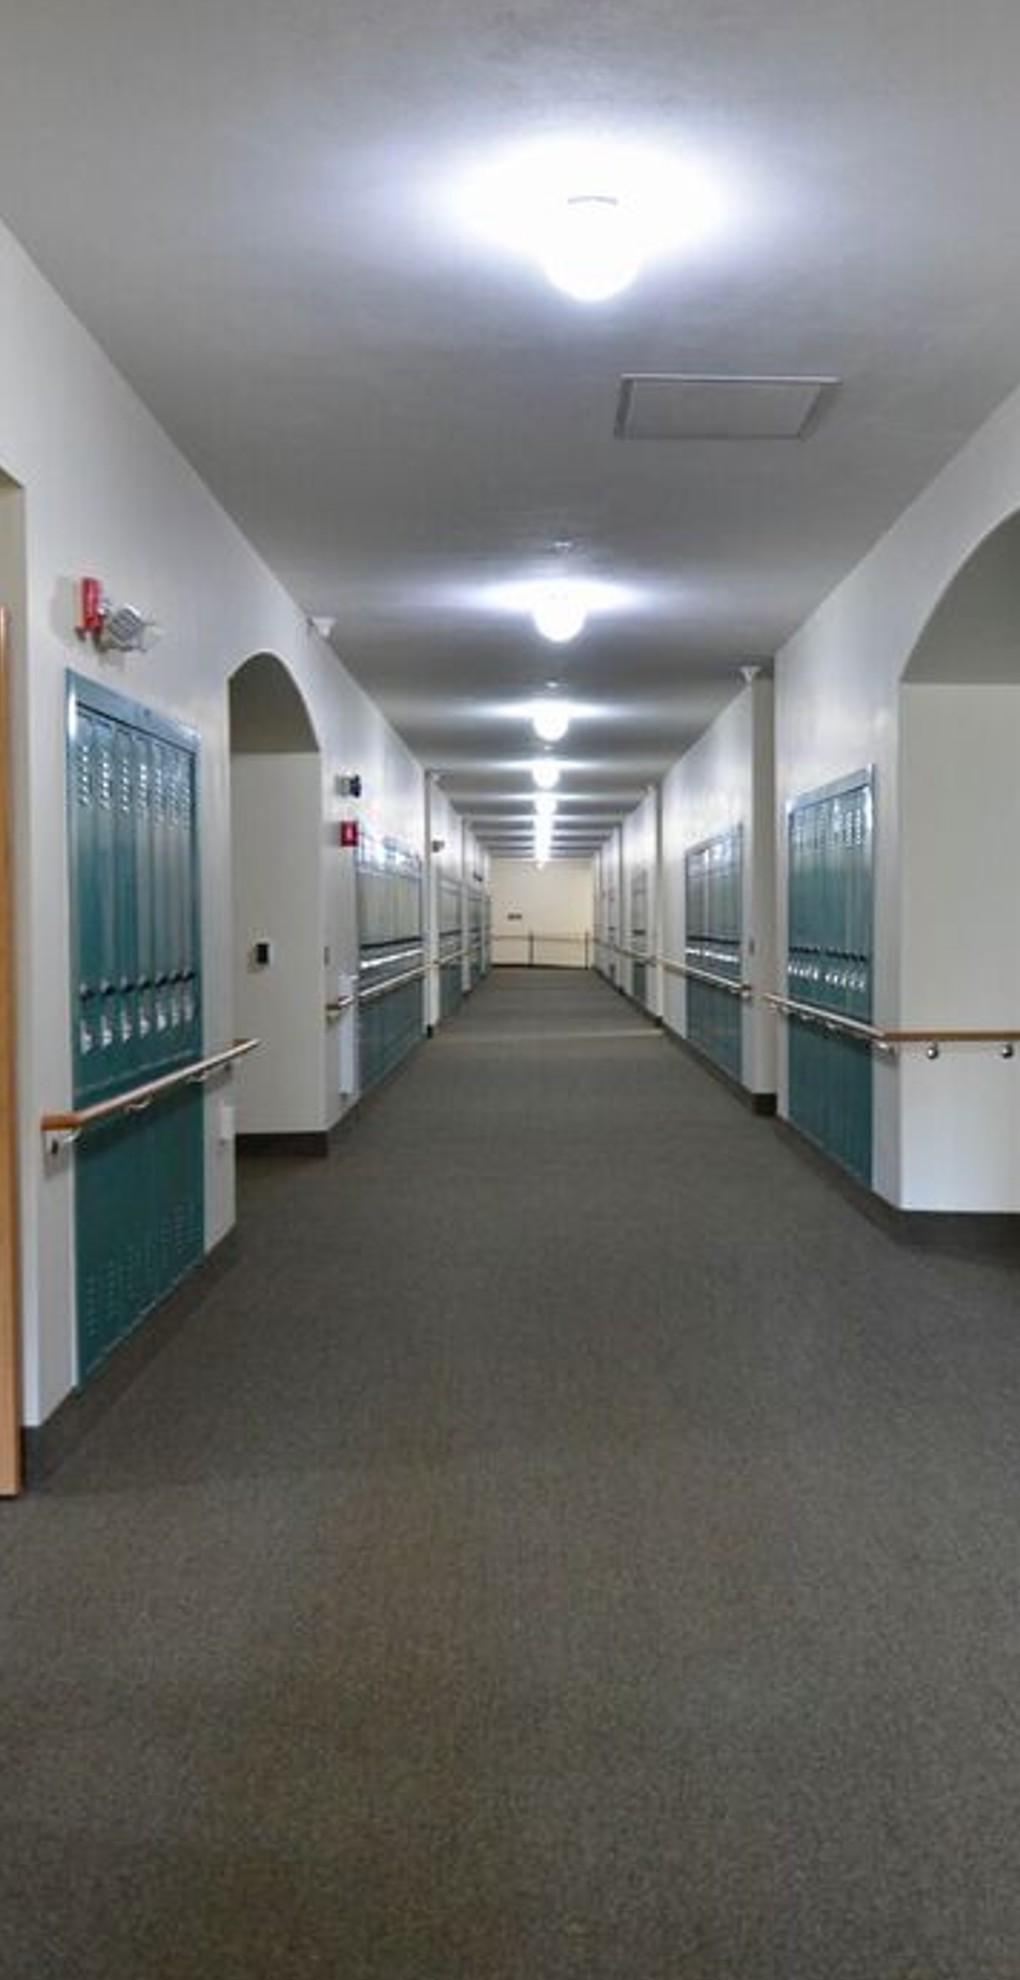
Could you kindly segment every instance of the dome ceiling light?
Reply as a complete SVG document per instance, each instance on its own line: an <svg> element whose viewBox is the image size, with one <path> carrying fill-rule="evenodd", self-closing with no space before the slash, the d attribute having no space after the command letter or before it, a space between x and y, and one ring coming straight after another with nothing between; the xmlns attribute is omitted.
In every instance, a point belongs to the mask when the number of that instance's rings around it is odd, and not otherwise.
<svg viewBox="0 0 1020 1980"><path fill-rule="evenodd" d="M524 141L492 157L487 165L476 160L450 187L451 211L465 230L488 241L493 249L527 258L560 293L585 304L599 304L621 294L647 266L699 251L730 229L740 207L739 190L725 161L685 145L682 151L648 145L619 133L574 131Z"/></svg>
<svg viewBox="0 0 1020 1980"><path fill-rule="evenodd" d="M631 285L641 266L641 254L626 207L611 193L576 193L565 200L550 229L541 254L542 265L552 286L576 300L586 302L607 301Z"/></svg>
<svg viewBox="0 0 1020 1980"><path fill-rule="evenodd" d="M550 759L543 759L532 765L532 776L535 787L541 791L550 792L556 789L560 781L561 772L559 764Z"/></svg>
<svg viewBox="0 0 1020 1980"><path fill-rule="evenodd" d="M543 638L555 644L565 644L577 637L587 623L588 607L583 590L576 585L561 583L549 585L538 592L532 608L532 618L536 629Z"/></svg>
<svg viewBox="0 0 1020 1980"><path fill-rule="evenodd" d="M533 705L531 716L533 729L538 738L544 742L555 743L563 739L567 733L570 723L570 710L564 702L550 698Z"/></svg>

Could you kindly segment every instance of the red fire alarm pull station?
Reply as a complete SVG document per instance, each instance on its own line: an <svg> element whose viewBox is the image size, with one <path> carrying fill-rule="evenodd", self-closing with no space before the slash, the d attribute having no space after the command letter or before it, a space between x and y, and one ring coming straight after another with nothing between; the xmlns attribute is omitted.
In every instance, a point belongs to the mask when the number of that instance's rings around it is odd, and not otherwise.
<svg viewBox="0 0 1020 1980"><path fill-rule="evenodd" d="M342 848L357 848L359 841L359 826L357 820L341 820L340 825L340 844Z"/></svg>
<svg viewBox="0 0 1020 1980"><path fill-rule="evenodd" d="M80 582L78 631L82 635L96 634L102 631L103 623L103 595L101 581L94 577L83 577Z"/></svg>

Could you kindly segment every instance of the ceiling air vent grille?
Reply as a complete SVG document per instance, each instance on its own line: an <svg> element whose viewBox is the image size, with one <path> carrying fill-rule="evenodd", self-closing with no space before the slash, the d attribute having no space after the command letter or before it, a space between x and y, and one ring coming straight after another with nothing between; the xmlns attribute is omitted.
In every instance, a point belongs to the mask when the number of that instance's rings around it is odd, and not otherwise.
<svg viewBox="0 0 1020 1980"><path fill-rule="evenodd" d="M767 440L804 438L836 390L838 380L830 377L698 376L675 374L636 374L622 377L614 429L618 440Z"/></svg>

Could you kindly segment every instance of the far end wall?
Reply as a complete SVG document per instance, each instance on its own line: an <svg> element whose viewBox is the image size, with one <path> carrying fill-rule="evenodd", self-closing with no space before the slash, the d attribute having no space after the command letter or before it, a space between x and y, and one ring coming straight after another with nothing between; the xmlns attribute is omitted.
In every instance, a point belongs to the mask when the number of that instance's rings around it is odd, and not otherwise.
<svg viewBox="0 0 1020 1980"><path fill-rule="evenodd" d="M495 858L492 863L492 912L493 960L496 965L532 962L548 966L585 967L589 959L593 909L592 867L589 860L554 860L540 870L532 861Z"/></svg>

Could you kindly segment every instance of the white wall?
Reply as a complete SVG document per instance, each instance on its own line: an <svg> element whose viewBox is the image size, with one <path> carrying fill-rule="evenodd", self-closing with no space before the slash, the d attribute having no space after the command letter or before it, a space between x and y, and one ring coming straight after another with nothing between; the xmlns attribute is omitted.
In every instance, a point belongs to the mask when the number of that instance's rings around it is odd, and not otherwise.
<svg viewBox="0 0 1020 1980"><path fill-rule="evenodd" d="M792 798L869 764L875 767L876 837L875 920L875 1021L887 1029L911 1028L914 1015L904 998L914 994L917 972L904 958L902 930L917 930L906 903L901 855L900 681L927 622L951 582L985 537L1020 506L1020 392L1009 398L782 650L776 661L776 770L779 835L778 913L780 953L786 953L785 807ZM987 1074L976 1057L966 1055L958 1060L959 1116L954 1145L935 1185L927 1155L926 1104L921 1102L914 1061L878 1058L875 1064L874 1179L879 1194L905 1207L946 1208L951 1198L972 1208L999 1209L1005 1171L994 1185L982 1152L981 1097ZM781 1111L786 1111L785 1041L781 1030L779 1089ZM988 871L975 873L975 890L994 893L994 879Z"/></svg>
<svg viewBox="0 0 1020 1980"><path fill-rule="evenodd" d="M322 1062L326 1035L323 1019L323 911L321 858L322 814L321 768L317 754L234 756L231 785L235 1016L240 1035L260 1038L260 1049L243 1064L237 1083L237 1132L255 1134L323 1131L327 1125ZM270 965L256 965L251 950L262 938L273 944Z"/></svg>
<svg viewBox="0 0 1020 1980"><path fill-rule="evenodd" d="M1020 890L1016 884L1015 857L1020 831L1020 684L1012 687L906 686L902 691L901 784L902 897L901 1006L912 1028L1017 1028L1020 1011ZM1011 1211L1020 1206L1020 1058L1004 1059L995 1042L943 1049L937 1061L928 1058L923 1045L901 1048L898 1072L902 1113L902 1196L905 1206Z"/></svg>
<svg viewBox="0 0 1020 1980"><path fill-rule="evenodd" d="M524 963L529 959L528 936L536 936L535 955L544 964L584 968L592 929L593 911L592 867L587 859L554 859L539 870L533 861L493 858L491 868L494 961L498 964Z"/></svg>
<svg viewBox="0 0 1020 1980"><path fill-rule="evenodd" d="M38 1119L71 1101L67 872L64 803L64 681L69 666L195 727L201 736L202 847L201 890L206 1042L215 1048L234 1036L227 677L250 653L276 653L304 694L323 754L325 937L338 964L353 970L352 861L331 843L343 804L334 794L334 774L355 768L364 776L364 815L378 830L423 849L422 773L407 751L103 355L4 230L0 234L0 468L26 489L26 604L15 625L15 779L20 1007L19 1054L25 1421L39 1423L73 1385L75 1360L72 1265L73 1156L44 1163ZM151 656L104 661L73 635L76 578L96 574L117 599L129 599L161 622L165 634ZM207 1244L222 1236L234 1218L234 1153L216 1140L217 1095L207 1103L206 1170Z"/></svg>
<svg viewBox="0 0 1020 1980"><path fill-rule="evenodd" d="M686 943L685 859L689 849L740 825L744 836L743 895L744 977L760 991L776 987L773 708L772 682L762 675L737 694L702 737L668 774L663 785L663 953L665 962L683 963ZM769 1094L775 1091L775 1020L758 999L743 1008L744 1082L751 1092ZM664 971L663 1016L668 1028L687 1036L686 990L683 977Z"/></svg>

